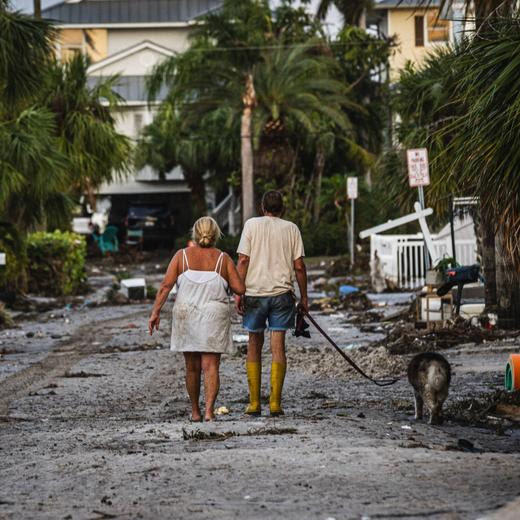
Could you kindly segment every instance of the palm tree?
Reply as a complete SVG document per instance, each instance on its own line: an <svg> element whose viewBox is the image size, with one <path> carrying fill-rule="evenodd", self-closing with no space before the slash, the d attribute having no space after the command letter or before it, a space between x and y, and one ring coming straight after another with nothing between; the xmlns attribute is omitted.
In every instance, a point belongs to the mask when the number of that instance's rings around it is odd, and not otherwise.
<svg viewBox="0 0 520 520"><path fill-rule="evenodd" d="M227 127L240 128L242 180L242 204L244 221L254 214L254 170L266 155L257 152L266 146L267 135L282 142L291 128L282 126L276 113L279 103L270 101L268 89L284 88L293 95L299 81L301 91L312 94L307 98L298 96L293 100L290 117L303 129L311 129L312 111L324 112L328 109L335 113L336 122L343 119L338 110L331 107L332 97L323 85L329 81L329 88L341 90L345 100L345 87L334 79L329 62L314 49L303 44L320 32L318 25L300 9L290 11L285 4L273 15L266 1L234 2L227 0L219 12L208 16L195 32L191 47L186 53L162 63L156 70L149 84L152 98L165 81L170 87L171 97L188 120L188 127L209 111L218 110L227 114ZM292 60L285 67L284 74L300 59L304 59L293 84L288 83L289 75L282 76L286 86L274 81L281 64L280 58ZM294 54L276 52L286 45L290 47L303 45L305 51ZM313 70L319 75L323 68L325 76L320 86L317 75L310 81ZM321 105L316 98L325 93L329 99ZM329 64L317 70L316 66L320 60ZM271 83L263 81L266 72L271 74ZM324 49L325 45L322 40L313 44ZM302 66L311 64L311 58L315 60L306 72ZM301 84L306 73L309 77L305 85ZM304 107L297 106L304 99L308 100ZM283 103L290 101L288 95Z"/></svg>
<svg viewBox="0 0 520 520"><path fill-rule="evenodd" d="M343 108L354 108L355 104L349 98L345 85L333 77L337 70L334 60L314 53L315 45L311 43L287 49L280 47L261 52L255 65L251 67L246 79L247 89L243 91L243 76L217 58L201 60L195 51L194 61L200 60L200 64L187 61L186 55L177 60L176 74L179 80L172 82L174 92L171 98L181 99L180 112L184 126L191 128L204 117L216 110L225 115L226 132L233 128L241 128L242 186L244 193L244 219L250 218L254 209L253 194L254 181L252 176L253 164L262 161L274 145L272 141L274 133L278 144L284 141L288 133L297 131L317 134L320 128L316 123L317 116L344 131L349 131L349 123ZM279 154L274 165L278 170L283 168L284 162ZM282 173L275 170L270 173L274 176ZM252 159L255 151L256 159Z"/></svg>
<svg viewBox="0 0 520 520"><path fill-rule="evenodd" d="M519 54L520 50L519 21L513 18L494 19L492 25L483 25L468 47L456 57L458 69L461 73L457 88L457 100L467 108L467 112L459 116L453 123L438 131L439 135L449 133L455 137L448 145L445 153L451 156L453 161L452 168L444 174L448 180L456 174L461 185L470 186L480 197L485 213L489 216L489 233L495 236L497 277L496 282L499 318L506 326L520 326L520 316L520 157L518 150L517 136L520 131L520 93L517 82L520 71Z"/></svg>
<svg viewBox="0 0 520 520"><path fill-rule="evenodd" d="M508 17L482 24L474 36L455 48L438 53L430 58L421 69L404 71L399 85L398 106L402 119L399 131L400 140L405 145L410 141L427 145L431 152L434 181L430 194L433 199L449 192L479 196L482 208L481 232L484 269L486 280L486 305L490 311L496 303L499 314L499 321L502 326L519 326L520 308L520 180L520 156L518 152L517 136L520 131L520 95L517 83L520 66L518 58L520 50L519 23L517 19Z"/></svg>
<svg viewBox="0 0 520 520"><path fill-rule="evenodd" d="M9 12L7 0L0 0L0 239L3 249L10 255L8 271L9 275L2 283L2 287L10 292L23 290L25 285L25 234L45 218L45 214L58 213L62 200L59 194L66 190L66 158L60 151L60 144L55 135L55 126L52 113L37 103L38 96L53 49L54 30L48 23L17 12Z"/></svg>
<svg viewBox="0 0 520 520"><path fill-rule="evenodd" d="M69 193L76 195L87 195L91 207L95 208L95 191L103 182L110 182L127 173L131 148L129 139L116 130L114 114L121 105L123 100L113 91L118 80L117 76L100 78L96 84L89 84L87 73L90 62L89 57L78 54L64 64L54 61L49 69L46 87L42 92L42 102L54 115L57 135L61 144L61 150L66 156L68 160Z"/></svg>
<svg viewBox="0 0 520 520"><path fill-rule="evenodd" d="M152 167L162 178L176 166L180 166L183 170L185 178L191 192L195 216L207 214L205 181L209 173L209 180L216 184L215 180L219 177L226 179L239 165L233 156L237 148L238 139L233 139L233 135L221 133L225 122L221 121L222 115L217 112L210 113L194 126L188 125L186 120L175 110L175 106L165 99L152 123L145 128L136 148L135 163L138 168L148 165ZM212 136L219 135L219 139L215 140Z"/></svg>
<svg viewBox="0 0 520 520"><path fill-rule="evenodd" d="M41 87L45 80L44 72L48 68L52 54L55 32L48 22L34 19L21 13L7 11L8 2L0 0L0 96L0 217L12 223L22 233L42 220L45 212L52 213L64 205L57 200L66 187L66 158L60 151L60 144L55 135L55 127L52 112L37 103Z"/></svg>
<svg viewBox="0 0 520 520"><path fill-rule="evenodd" d="M317 11L317 17L324 19L333 5L342 14L344 25L360 25L367 10L373 6L373 0L320 0Z"/></svg>

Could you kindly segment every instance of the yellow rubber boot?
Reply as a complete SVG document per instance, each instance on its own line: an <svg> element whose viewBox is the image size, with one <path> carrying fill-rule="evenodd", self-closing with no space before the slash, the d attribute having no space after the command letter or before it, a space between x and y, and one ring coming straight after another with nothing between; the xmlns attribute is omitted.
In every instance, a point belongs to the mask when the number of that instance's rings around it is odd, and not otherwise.
<svg viewBox="0 0 520 520"><path fill-rule="evenodd" d="M246 362L247 382L248 380L250 403L244 412L249 415L261 415L261 409L260 395L261 387L261 362Z"/></svg>
<svg viewBox="0 0 520 520"><path fill-rule="evenodd" d="M286 364L284 363L273 362L271 366L271 380L270 403L270 415L273 416L283 415L283 411L281 407L282 390L286 371Z"/></svg>

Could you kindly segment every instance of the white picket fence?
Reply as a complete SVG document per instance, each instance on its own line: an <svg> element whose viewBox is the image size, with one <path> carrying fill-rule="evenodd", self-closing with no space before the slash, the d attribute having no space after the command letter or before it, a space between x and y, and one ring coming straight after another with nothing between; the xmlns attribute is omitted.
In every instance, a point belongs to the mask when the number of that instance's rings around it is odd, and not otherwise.
<svg viewBox="0 0 520 520"><path fill-rule="evenodd" d="M425 284L424 245L422 234L414 235L371 235L371 258L373 258L376 250L381 260L384 276L402 289L417 289ZM468 239L457 239L455 245L457 262L462 265L470 265L477 262L476 248L476 241L473 237ZM450 237L439 237L432 235L434 246L439 257L453 256Z"/></svg>

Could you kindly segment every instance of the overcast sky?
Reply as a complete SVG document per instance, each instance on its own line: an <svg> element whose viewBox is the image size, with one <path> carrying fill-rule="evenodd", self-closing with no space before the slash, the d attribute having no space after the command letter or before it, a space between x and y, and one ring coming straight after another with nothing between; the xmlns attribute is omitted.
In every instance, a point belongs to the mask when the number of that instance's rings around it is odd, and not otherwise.
<svg viewBox="0 0 520 520"><path fill-rule="evenodd" d="M326 21L329 30L333 35L341 25L341 17L334 7L330 11ZM11 0L11 3L16 9L20 9L32 12L33 8L33 0ZM61 2L63 0L42 0L42 9ZM312 0L309 8L312 12L316 12L317 6L320 0ZM279 3L279 0L271 0L271 5L275 6Z"/></svg>

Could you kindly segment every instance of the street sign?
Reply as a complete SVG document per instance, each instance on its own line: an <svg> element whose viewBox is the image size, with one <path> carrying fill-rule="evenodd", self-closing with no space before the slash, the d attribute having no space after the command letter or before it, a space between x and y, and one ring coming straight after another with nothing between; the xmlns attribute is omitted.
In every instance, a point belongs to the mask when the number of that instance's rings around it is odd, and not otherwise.
<svg viewBox="0 0 520 520"><path fill-rule="evenodd" d="M428 158L427 148L421 148L419 149L411 149L407 150L407 158L408 168L409 184L412 188L430 185Z"/></svg>
<svg viewBox="0 0 520 520"><path fill-rule="evenodd" d="M354 199L358 198L358 182L357 177L347 177L347 195L349 199Z"/></svg>

